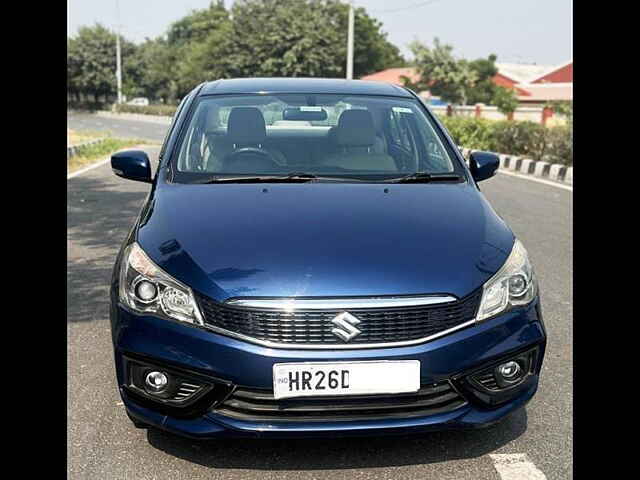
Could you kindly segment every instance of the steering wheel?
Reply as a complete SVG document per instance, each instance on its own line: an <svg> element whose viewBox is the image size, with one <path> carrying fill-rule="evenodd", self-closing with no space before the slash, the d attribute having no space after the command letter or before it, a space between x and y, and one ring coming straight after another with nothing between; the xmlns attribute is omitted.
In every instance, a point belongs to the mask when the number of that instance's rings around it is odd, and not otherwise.
<svg viewBox="0 0 640 480"><path fill-rule="evenodd" d="M260 148L252 147L243 147L232 152L226 155L223 160L224 169L228 170L230 166L234 173L244 173L237 170L234 164L243 156L249 155L250 156L259 156L260 160L256 166L253 162L248 162L248 173L255 173L257 166L259 171L264 168L271 168L274 170L278 170L278 165L271 153Z"/></svg>

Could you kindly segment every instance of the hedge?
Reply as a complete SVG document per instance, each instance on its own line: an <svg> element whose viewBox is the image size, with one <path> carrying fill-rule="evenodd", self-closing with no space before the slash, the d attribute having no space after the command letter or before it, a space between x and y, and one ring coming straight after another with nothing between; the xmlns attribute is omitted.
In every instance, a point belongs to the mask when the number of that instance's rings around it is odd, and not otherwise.
<svg viewBox="0 0 640 480"><path fill-rule="evenodd" d="M470 117L454 117L439 117L457 144L467 148L516 155L521 155L536 161L540 160L567 165L573 165L572 134L572 126L563 126L545 127L541 124L529 121L499 121Z"/></svg>
<svg viewBox="0 0 640 480"><path fill-rule="evenodd" d="M80 101L72 100L67 102L67 110L74 110L87 111L91 112L108 109L110 108L110 104L104 102L96 101Z"/></svg>
<svg viewBox="0 0 640 480"><path fill-rule="evenodd" d="M173 116L177 110L177 106L171 105L151 105L145 106L121 104L117 104L114 106L114 110L119 113L133 113L150 115L167 116Z"/></svg>

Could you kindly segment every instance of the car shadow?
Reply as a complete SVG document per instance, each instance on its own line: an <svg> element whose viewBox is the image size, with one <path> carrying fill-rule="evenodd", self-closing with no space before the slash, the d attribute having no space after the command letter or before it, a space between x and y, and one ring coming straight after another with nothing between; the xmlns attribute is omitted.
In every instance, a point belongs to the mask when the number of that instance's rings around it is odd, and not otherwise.
<svg viewBox="0 0 640 480"><path fill-rule="evenodd" d="M260 439L245 439L197 441L188 439L155 429L147 430L147 439L151 446L169 455L206 467L218 469L298 470L320 470L392 467L427 464L480 457L498 449L522 435L527 429L527 414L525 408L520 408L492 427L479 430L448 431L397 436L282 440Z"/></svg>

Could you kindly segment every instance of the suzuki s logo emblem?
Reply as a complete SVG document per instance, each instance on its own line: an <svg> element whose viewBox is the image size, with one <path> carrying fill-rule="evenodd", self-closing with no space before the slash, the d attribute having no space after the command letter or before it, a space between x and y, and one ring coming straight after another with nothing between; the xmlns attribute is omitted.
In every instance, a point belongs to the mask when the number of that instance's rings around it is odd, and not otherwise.
<svg viewBox="0 0 640 480"><path fill-rule="evenodd" d="M342 312L330 321L337 327L331 330L332 333L346 342L348 342L357 336L362 332L358 328L354 327L362 322L359 319L347 312Z"/></svg>

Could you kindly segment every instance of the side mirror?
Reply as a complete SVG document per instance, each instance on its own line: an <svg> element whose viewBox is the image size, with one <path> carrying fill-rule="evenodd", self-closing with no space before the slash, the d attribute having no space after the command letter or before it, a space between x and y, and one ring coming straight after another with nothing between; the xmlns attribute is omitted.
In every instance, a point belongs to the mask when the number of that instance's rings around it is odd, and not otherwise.
<svg viewBox="0 0 640 480"><path fill-rule="evenodd" d="M151 183L152 179L151 167L149 159L146 153L140 150L128 150L115 153L111 157L111 164L113 172L120 177L142 182Z"/></svg>
<svg viewBox="0 0 640 480"><path fill-rule="evenodd" d="M469 163L471 172L474 179L478 182L489 178L495 175L500 163L497 155L493 153L480 151L477 151L470 154L470 158Z"/></svg>

